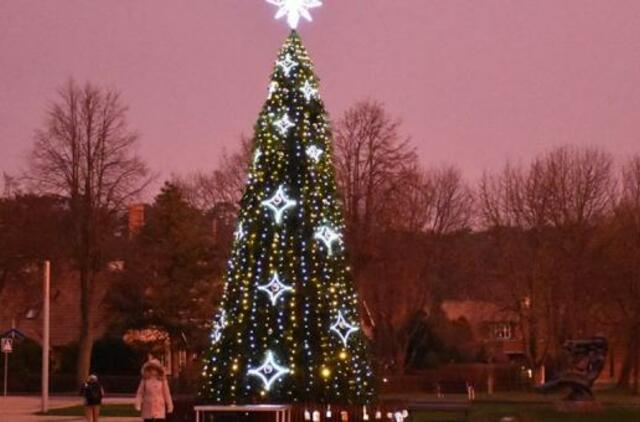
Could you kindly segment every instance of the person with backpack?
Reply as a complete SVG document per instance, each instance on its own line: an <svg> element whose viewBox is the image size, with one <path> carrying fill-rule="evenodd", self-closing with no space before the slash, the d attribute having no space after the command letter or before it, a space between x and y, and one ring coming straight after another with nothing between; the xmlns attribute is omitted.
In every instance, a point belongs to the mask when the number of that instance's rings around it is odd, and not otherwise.
<svg viewBox="0 0 640 422"><path fill-rule="evenodd" d="M173 412L173 404L164 367L157 359L151 359L142 366L142 378L137 391L135 405L136 410L140 412L142 419L146 422L160 422L165 421L166 415Z"/></svg>
<svg viewBox="0 0 640 422"><path fill-rule="evenodd" d="M99 418L100 408L104 394L104 391L99 381L97 376L92 374L86 380L82 385L80 391L80 395L84 397L84 401L85 413L87 422L98 422Z"/></svg>

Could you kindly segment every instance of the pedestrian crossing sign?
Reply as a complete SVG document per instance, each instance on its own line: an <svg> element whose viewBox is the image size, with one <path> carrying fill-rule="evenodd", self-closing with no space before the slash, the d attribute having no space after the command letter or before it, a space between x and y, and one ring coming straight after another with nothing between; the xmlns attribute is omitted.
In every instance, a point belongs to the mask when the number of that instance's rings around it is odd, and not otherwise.
<svg viewBox="0 0 640 422"><path fill-rule="evenodd" d="M9 337L5 337L0 339L0 348L3 354L4 353L11 353L13 350L13 339Z"/></svg>

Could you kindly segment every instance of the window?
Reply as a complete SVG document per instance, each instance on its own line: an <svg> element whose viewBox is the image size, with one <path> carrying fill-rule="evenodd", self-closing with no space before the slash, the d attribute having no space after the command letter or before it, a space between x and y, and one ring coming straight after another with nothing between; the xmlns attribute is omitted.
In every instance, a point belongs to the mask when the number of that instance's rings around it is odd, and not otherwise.
<svg viewBox="0 0 640 422"><path fill-rule="evenodd" d="M492 324L492 334L494 339L499 340L509 340L513 339L513 330L511 322L497 322Z"/></svg>

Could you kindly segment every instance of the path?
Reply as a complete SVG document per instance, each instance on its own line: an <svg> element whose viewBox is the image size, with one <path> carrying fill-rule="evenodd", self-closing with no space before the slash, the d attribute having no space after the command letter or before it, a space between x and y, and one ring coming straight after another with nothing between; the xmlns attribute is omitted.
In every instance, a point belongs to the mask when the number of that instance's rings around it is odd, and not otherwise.
<svg viewBox="0 0 640 422"><path fill-rule="evenodd" d="M38 416L34 414L40 410L41 403L40 397L34 396L11 396L7 397L0 397L0 421L5 422L77 422L86 420L82 417L54 416ZM55 396L50 398L50 409L72 406L81 403L80 398L71 396ZM139 418L128 418L120 417L118 418L100 418L101 421L122 422L140 422ZM117 404L132 403L133 398L106 398L105 403Z"/></svg>

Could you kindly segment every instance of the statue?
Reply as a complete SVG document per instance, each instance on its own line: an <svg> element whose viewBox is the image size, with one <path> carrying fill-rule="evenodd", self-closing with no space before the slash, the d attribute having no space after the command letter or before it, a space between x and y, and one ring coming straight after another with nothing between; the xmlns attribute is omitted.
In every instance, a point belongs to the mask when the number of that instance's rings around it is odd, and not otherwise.
<svg viewBox="0 0 640 422"><path fill-rule="evenodd" d="M564 347L568 352L570 356L570 366L566 371L561 374L559 378L548 382L536 388L537 391L543 393L550 393L568 389L569 393L565 400L575 402L594 401L594 396L592 390L593 385L603 369L606 363L606 357L608 349L608 344L606 339L602 337L595 337L590 339L574 340L569 340L565 342Z"/></svg>

